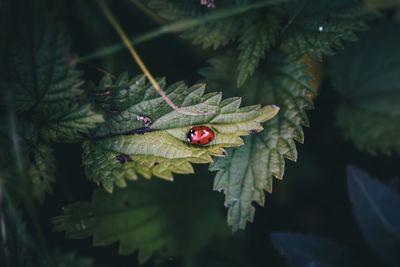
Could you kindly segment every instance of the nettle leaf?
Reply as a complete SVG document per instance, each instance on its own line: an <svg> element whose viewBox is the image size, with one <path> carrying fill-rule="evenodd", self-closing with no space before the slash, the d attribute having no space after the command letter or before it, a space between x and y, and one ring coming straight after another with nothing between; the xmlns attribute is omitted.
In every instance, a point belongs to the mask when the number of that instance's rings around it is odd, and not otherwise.
<svg viewBox="0 0 400 267"><path fill-rule="evenodd" d="M100 114L94 112L91 105L86 103L76 103L68 101L64 101L54 106L50 109L54 112L48 114L45 125L40 128L39 132L42 138L50 142L73 142L89 135L91 129L95 128L100 123L104 121L103 116Z"/></svg>
<svg viewBox="0 0 400 267"><path fill-rule="evenodd" d="M275 118L262 124L265 128L262 133L251 136L245 139L245 146L228 151L229 157L216 159L210 170L218 171L214 184L214 189L225 193L225 204L228 208L228 223L234 231L245 228L247 221L253 221L255 209L252 202L264 205L265 198L264 191L272 192L273 177L282 179L284 172L285 158L296 161L297 153L294 141L304 142L302 126L308 126L308 121L305 111L313 107L310 95L316 91L310 85L311 78L305 65L296 62L279 54L275 54L270 56L265 64L242 86L248 97L252 91L254 101L260 101L266 104L276 104L282 109ZM201 71L211 85L223 85L231 87L234 82L234 70L228 70L236 65L232 58L222 58L211 61L216 68ZM215 73L221 73L220 77Z"/></svg>
<svg viewBox="0 0 400 267"><path fill-rule="evenodd" d="M193 44L198 45L205 49L209 48L216 49L227 44L235 39L238 33L239 28L242 24L242 20L235 17L225 18L202 23L182 32L182 37L191 40ZM169 21L175 21L190 18L197 18L201 19L202 16L213 13L215 10L206 8L205 6L200 5L199 1L184 1L153 0L149 2L149 7L155 10L161 17L166 19ZM222 8L226 8L236 4L234 3L221 3L220 1L218 11Z"/></svg>
<svg viewBox="0 0 400 267"><path fill-rule="evenodd" d="M237 68L238 72L237 85L239 87L253 74L262 59L264 59L265 55L275 44L280 25L280 21L276 16L261 13L254 16L250 16L240 33L238 49L240 51L238 59L240 60Z"/></svg>
<svg viewBox="0 0 400 267"><path fill-rule="evenodd" d="M170 31L179 31L183 32L181 36L192 41L193 44L201 46L204 49L210 48L215 49L225 46L231 42L236 40L240 35L242 36L240 41L242 44L239 50L248 55L253 54L248 63L244 63L248 69L241 79L244 79L254 71L252 65L257 66L259 60L263 58L262 49L267 50L275 41L275 36L271 35L277 31L276 19L266 13L261 14L254 10L258 10L262 7L276 5L286 0L267 0L255 2L256 1L238 0L234 1L230 0L221 0L216 3L217 8L208 8L197 1L156 0L152 0L149 4L150 8L155 10L159 16L169 21L174 21L179 23L168 29ZM260 23L257 25L252 25L253 22ZM241 57L245 62L245 54ZM266 28L266 22L271 24ZM245 38L251 38L248 43ZM256 34L261 32L262 30L264 34Z"/></svg>
<svg viewBox="0 0 400 267"><path fill-rule="evenodd" d="M64 215L53 218L55 231L65 231L66 236L73 239L79 239L93 236L93 242L95 246L108 245L118 241L120 254L129 254L139 250L139 262L144 262L156 255L166 259L177 256L184 259L197 252L211 241L216 236L224 236L228 233L221 213L218 208L216 195L205 189L209 188L209 182L201 178L192 177L195 179L178 179L173 185L157 180L150 181L142 180L135 183L130 183L128 187L123 189L116 189L114 193L110 194L100 189L95 190L92 202L77 202L64 208Z"/></svg>
<svg viewBox="0 0 400 267"><path fill-rule="evenodd" d="M26 224L20 211L13 203L11 198L9 192L2 192L2 200L0 208L1 228L3 232L2 239L2 248L0 251L0 262L6 267L53 267L57 266L61 267L89 267L93 266L91 259L78 257L77 258L76 253L72 252L63 253L58 250L51 251L51 250L44 251L37 246L37 241L31 236L28 225Z"/></svg>
<svg viewBox="0 0 400 267"><path fill-rule="evenodd" d="M349 249L338 245L334 242L325 238L313 235L309 235L281 232L275 232L271 234L271 239L274 246L285 258L290 267L318 266L329 267L334 267L357 266L357 265Z"/></svg>
<svg viewBox="0 0 400 267"><path fill-rule="evenodd" d="M331 55L335 54L337 50L342 49L344 41L353 41L357 40L356 32L361 31L366 31L367 27L366 21L376 16L365 6L364 1L344 0L325 1L303 0L294 0L288 3L285 16L288 20L287 29L283 41L283 46L293 57L298 58L307 55L320 58L324 55Z"/></svg>
<svg viewBox="0 0 400 267"><path fill-rule="evenodd" d="M397 211L400 204L400 195L388 186L371 177L365 172L353 166L349 166L347 170L347 183L349 196L353 206L354 214L357 220L359 226L369 246L383 259L392 266L398 266L400 263L400 256L398 252L400 248L400 213Z"/></svg>
<svg viewBox="0 0 400 267"><path fill-rule="evenodd" d="M208 22L200 25L192 29L185 31L182 35L183 39L184 38L190 39L194 45L198 45L205 49L209 48L216 49L220 47L225 46L231 42L231 41L235 40L242 22L241 19L235 18L228 18L212 22Z"/></svg>
<svg viewBox="0 0 400 267"><path fill-rule="evenodd" d="M0 63L0 86L7 89L13 93L13 98L18 115L26 117L35 123L44 140L51 142L64 142L75 141L82 138L82 134L87 134L91 128L95 128L95 124L103 121L102 116L93 112L89 104L83 102L83 92L80 88L83 83L80 71L76 70L69 53L69 42L60 23L49 19L35 13L24 16L22 11L17 20L15 30L7 41L3 59Z"/></svg>
<svg viewBox="0 0 400 267"><path fill-rule="evenodd" d="M35 199L42 203L46 194L52 192L52 184L54 183L55 161L52 147L48 144L38 141L36 130L31 122L21 119L18 120L15 114L10 116L7 120L2 118L0 120L0 148L1 146L0 155L1 161L0 182L4 183L5 187L14 195L20 197L20 193L25 194L30 191Z"/></svg>
<svg viewBox="0 0 400 267"><path fill-rule="evenodd" d="M397 23L383 22L375 27L369 32L363 35L360 41L353 44L337 56L333 57L330 66L330 76L335 89L342 95L343 100L337 112L337 123L346 138L354 142L357 147L372 154L380 153L389 154L400 151L400 141L398 137L400 113L399 103L400 99L400 54L398 48L400 44L400 31Z"/></svg>
<svg viewBox="0 0 400 267"><path fill-rule="evenodd" d="M19 40L10 40L7 47L8 55L0 65L1 81L2 86L10 88L14 95L17 111L21 112L26 111L32 111L32 109L46 109L49 104L67 99L71 99L81 94L82 91L77 88L83 83L80 78L81 72L74 69L68 58L68 40L62 29L61 24L48 21L46 25L42 25L42 21L38 21L34 20L31 26L33 29L31 33L28 28L16 33L15 39L19 38Z"/></svg>
<svg viewBox="0 0 400 267"><path fill-rule="evenodd" d="M121 187L125 187L125 180L136 179L138 174L148 178L153 175L169 180L173 179L172 173L193 173L191 163L207 163L212 162L212 156L227 156L224 147L234 147L244 144L240 136L247 135L251 132L258 132L262 130L261 122L271 119L280 110L273 106L261 107L257 105L239 108L241 102L241 98L231 98L221 101L221 93L212 93L204 94L205 84L197 84L189 88L182 82L178 82L166 88L166 92L170 99L184 110L195 112L203 112L207 114L194 116L183 115L171 109L147 82L143 76L139 76L129 79L126 75L122 75L113 83L109 78L105 78L96 89L93 89L97 103L106 114L104 124L100 125L94 134L94 140L84 143L83 163L88 177L96 182L101 183L106 190L112 192L114 183ZM199 147L187 143L187 134L191 127L196 125L204 125L210 127L216 133L216 138L207 146ZM152 123L146 126L143 120L138 119L138 116L147 117ZM159 79L161 86L165 88L165 80Z"/></svg>
<svg viewBox="0 0 400 267"><path fill-rule="evenodd" d="M52 185L54 182L55 162L53 154L53 150L49 145L38 143L40 144L29 146L27 148L29 159L29 163L27 169L27 175L31 178L32 184L33 194L35 198L39 200L39 202L43 202L46 193L52 193Z"/></svg>
<svg viewBox="0 0 400 267"><path fill-rule="evenodd" d="M69 42L60 22L55 20L54 12L48 11L49 16L42 16L45 9L44 1L24 1L23 5L20 1L10 1L8 14L14 14L6 21L9 25L3 29L6 33L7 39L2 43L0 67L0 88L9 93L5 106L10 115L9 127L14 126L13 140L14 154L9 155L17 162L18 170L18 175L31 182L21 182L26 191L32 186L33 194L39 201L43 201L45 193L51 192L55 165L51 146L51 142L74 142L82 139L98 123L103 121L102 116L93 112L90 104L86 102L81 87L83 83L80 71L76 70L69 52ZM20 185L14 182L14 189Z"/></svg>

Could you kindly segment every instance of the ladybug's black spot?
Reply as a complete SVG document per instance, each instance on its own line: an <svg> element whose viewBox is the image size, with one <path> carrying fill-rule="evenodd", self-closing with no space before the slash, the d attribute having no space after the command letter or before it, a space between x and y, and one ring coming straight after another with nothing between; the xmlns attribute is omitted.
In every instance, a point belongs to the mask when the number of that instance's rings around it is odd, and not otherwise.
<svg viewBox="0 0 400 267"><path fill-rule="evenodd" d="M121 154L116 157L119 162L119 163L124 164L127 162L131 162L132 160L130 156L125 154Z"/></svg>
<svg viewBox="0 0 400 267"><path fill-rule="evenodd" d="M200 144L201 143L199 139L197 142L197 144Z"/></svg>
<svg viewBox="0 0 400 267"><path fill-rule="evenodd" d="M211 142L212 140L211 136L210 138L209 136L208 142Z"/></svg>

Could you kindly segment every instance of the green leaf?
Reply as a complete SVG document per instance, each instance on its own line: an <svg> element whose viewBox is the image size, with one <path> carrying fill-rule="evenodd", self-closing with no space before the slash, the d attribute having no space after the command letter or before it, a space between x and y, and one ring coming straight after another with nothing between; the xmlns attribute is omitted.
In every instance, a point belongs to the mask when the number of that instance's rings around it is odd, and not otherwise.
<svg viewBox="0 0 400 267"><path fill-rule="evenodd" d="M179 82L167 87L166 92L172 101L186 111L199 112L206 112L206 115L189 116L173 111L146 81L143 76L138 76L129 80L126 75L122 75L114 83L106 77L94 90L95 100L106 114L104 123L98 127L94 134L94 140L84 143L84 150L83 163L88 177L96 182L101 183L106 190L112 192L114 184L124 188L126 179L136 179L138 174L148 178L153 175L169 180L173 179L172 173L193 173L191 163L208 163L212 161L211 156L226 156L224 147L234 147L244 144L240 136L247 135L251 132L258 132L262 130L261 122L271 119L279 110L273 106L261 107L257 105L239 108L241 102L241 98L231 98L221 101L221 93L210 93L204 95L205 84L197 84L189 88L184 83ZM191 127L196 125L205 125L212 128L217 136L208 146L199 147L187 143L187 134ZM150 119L152 124L147 127L137 117L144 116ZM165 80L159 79L160 84L165 88Z"/></svg>
<svg viewBox="0 0 400 267"><path fill-rule="evenodd" d="M83 92L78 88L82 83L80 71L75 70L73 65L68 58L68 40L59 22L47 21L45 26L39 18L35 18L31 26L33 28L38 27L32 32L28 31L32 28L24 26L24 30L15 33L15 39L8 40L7 54L4 61L0 64L1 84L5 88L10 87L15 96L16 107L18 112L46 109L48 105L76 97ZM20 21L17 23L28 23L25 21Z"/></svg>
<svg viewBox="0 0 400 267"><path fill-rule="evenodd" d="M1 45L0 54L0 88L4 90L5 102L0 104L9 114L8 122L9 134L8 146L12 147L12 153L8 157L15 161L7 168L8 176L4 180L24 197L30 195L28 189L33 189L33 194L39 201L43 201L45 194L51 191L55 166L50 142L73 142L82 139L98 123L103 121L102 115L92 112L90 104L86 102L81 87L83 83L81 77L82 73L76 69L69 51L69 41L59 20L55 20L55 13L46 9L45 1L7 1L8 18L3 29L7 37ZM53 14L45 17L42 12ZM15 163L17 171L11 170ZM12 184L10 177L14 178ZM18 177L13 177L16 172Z"/></svg>
<svg viewBox="0 0 400 267"><path fill-rule="evenodd" d="M262 133L251 136L245 139L245 146L228 151L229 157L216 159L210 170L218 171L215 180L214 189L225 193L225 204L228 208L228 224L232 226L233 231L245 228L247 221L253 221L255 209L251 202L256 202L262 206L265 200L264 191L272 192L273 177L282 179L284 172L285 158L295 161L298 157L294 141L304 142L302 126L308 126L308 121L305 110L313 107L310 96L315 90L309 84L311 78L306 70L306 66L296 62L279 54L273 54L254 76L247 81L242 88L248 96L265 104L276 104L282 109L275 118L262 124L265 128ZM213 63L216 68L202 71L210 84L217 85L221 84L226 86L234 83L234 70L229 70L229 66L234 69L235 64L230 56L229 58L214 59ZM221 77L217 77L216 73L221 73ZM252 91L255 96L250 96Z"/></svg>
<svg viewBox="0 0 400 267"><path fill-rule="evenodd" d="M400 198L399 194L384 184L375 179L371 178L367 173L353 166L349 166L347 170L347 184L350 199L353 205L353 210L359 226L369 246L384 260L391 266L398 266L400 263L400 256L398 252L400 248L400 216L398 209L400 202Z"/></svg>
<svg viewBox="0 0 400 267"><path fill-rule="evenodd" d="M304 0L294 0L289 3L285 16L287 17L288 22L286 31L283 42L284 49L291 55L296 58L308 55L317 58L322 58L323 55L331 55L335 54L337 50L342 49L344 41L353 41L357 40L356 32L361 31L365 31L367 28L366 20L376 17L366 7L362 1L344 0L324 1Z"/></svg>
<svg viewBox="0 0 400 267"><path fill-rule="evenodd" d="M253 35L252 32L262 30L264 22L260 21L261 25L251 25L247 22L258 16L258 13L249 12L263 7L276 5L286 1L282 0L270 0L254 2L245 0L243 1L220 0L217 4L217 8L207 8L199 3L199 1L194 1L156 0L151 0L148 7L155 10L162 18L178 22L172 28L176 31L183 31L182 37L192 40L193 44L200 45L203 49L210 48L216 49L225 46L236 39L239 33L241 28L251 26L249 29L244 28L244 35ZM262 37L251 36L260 40L256 46L264 46L266 50L268 46L265 42ZM240 50L254 50L251 47L247 48L250 44L244 44ZM260 16L265 18L265 13ZM166 27L165 31L170 31ZM271 19L270 23L274 23ZM260 54L259 58L263 58ZM250 28L254 26L254 29Z"/></svg>
<svg viewBox="0 0 400 267"><path fill-rule="evenodd" d="M182 36L184 38L190 39L194 45L199 45L204 49L211 48L215 50L220 47L225 46L236 38L240 27L242 23L240 19L236 18L228 18L226 19L222 19L217 21L209 22L200 25L194 28L188 30L183 33Z"/></svg>
<svg viewBox="0 0 400 267"><path fill-rule="evenodd" d="M54 182L55 162L53 154L53 150L49 145L39 143L28 148L29 162L27 170L27 174L32 182L32 188L34 197L40 201L38 202L43 202L46 193L52 193L52 185Z"/></svg>
<svg viewBox="0 0 400 267"><path fill-rule="evenodd" d="M45 251L38 246L37 240L34 240L29 231L29 225L26 224L21 213L12 202L9 193L2 190L4 189L0 184L0 216L1 242L2 246L0 252L0 261L4 267L88 267L92 267L92 260L88 258L78 258L74 252L63 253L59 250L51 251Z"/></svg>
<svg viewBox="0 0 400 267"><path fill-rule="evenodd" d="M330 66L330 74L334 88L342 95L343 100L337 113L337 123L346 139L352 140L359 149L373 154L380 153L389 154L400 151L400 142L398 138L400 113L399 103L400 99L400 54L398 48L400 44L400 32L398 23L383 22L376 26L367 34L363 35L360 41L354 44L332 59Z"/></svg>
<svg viewBox="0 0 400 267"><path fill-rule="evenodd" d="M42 135L41 138L48 142L70 142L79 139L98 123L103 121L102 116L91 111L90 105L83 100L83 92L80 88L83 84L81 71L76 70L72 58L69 54L69 42L60 22L49 18L41 13L43 6L41 1L36 4L29 4L16 15L15 22L15 30L10 33L6 43L4 51L1 51L3 59L0 63L0 87L6 88L13 93L13 98L18 115L31 121Z"/></svg>
<svg viewBox="0 0 400 267"><path fill-rule="evenodd" d="M16 198L28 198L31 202L31 195L42 204L46 194L52 192L52 185L54 182L55 162L52 147L48 144L38 141L37 134L32 123L10 114L13 112L9 110L9 118L6 120L0 119L0 152L1 163L0 168L0 182L6 187L9 194Z"/></svg>
<svg viewBox="0 0 400 267"><path fill-rule="evenodd" d="M42 138L49 142L75 142L82 139L84 137L89 135L91 129L95 128L100 123L104 121L103 116L93 111L90 104L82 104L64 101L51 108L53 114L48 114L46 123L43 127L39 129Z"/></svg>
<svg viewBox="0 0 400 267"><path fill-rule="evenodd" d="M235 17L229 17L221 19L202 23L184 31L181 36L186 39L190 39L194 45L198 45L205 49L209 48L216 49L227 44L231 41L235 39L242 22L242 20ZM200 5L199 1L187 1L183 2L181 1L151 0L148 6L155 10L161 17L171 21L173 21L196 17L200 18L208 13L213 13L213 10L208 9Z"/></svg>
<svg viewBox="0 0 400 267"><path fill-rule="evenodd" d="M55 231L65 231L66 236L73 239L79 239L93 236L93 245L98 246L108 245L119 241L119 254L127 255L139 249L139 262L145 262L155 255L167 258L178 256L184 258L188 257L208 245L212 238L227 234L224 221L216 203L216 195L207 190L209 183L202 178L181 179L172 184L157 180L150 181L142 180L135 183L130 183L126 189L116 189L114 193L110 194L100 189L95 190L92 202L79 202L71 204L64 208L65 215L55 217L53 221Z"/></svg>
<svg viewBox="0 0 400 267"><path fill-rule="evenodd" d="M277 17L261 13L255 16L250 16L240 33L238 50L240 51L238 59L239 59L237 85L240 88L250 75L251 76L259 65L260 61L264 59L265 55L275 44L280 25L280 21Z"/></svg>

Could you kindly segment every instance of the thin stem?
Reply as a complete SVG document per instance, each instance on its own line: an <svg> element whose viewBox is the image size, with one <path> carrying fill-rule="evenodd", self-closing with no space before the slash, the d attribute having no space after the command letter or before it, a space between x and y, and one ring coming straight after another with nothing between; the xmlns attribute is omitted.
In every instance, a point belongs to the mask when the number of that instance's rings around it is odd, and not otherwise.
<svg viewBox="0 0 400 267"><path fill-rule="evenodd" d="M111 12L106 3L105 0L98 0L98 3L101 9L108 20L112 25L117 32L121 39L124 44L129 51L133 58L140 68L153 87L166 103L177 112L186 115L203 115L207 113L201 113L186 111L176 106L173 102L162 89L158 83L152 75L144 63L135 49L124 31L119 23Z"/></svg>
<svg viewBox="0 0 400 267"><path fill-rule="evenodd" d="M220 11L216 11L202 17L185 19L174 22L161 27L155 30L146 33L136 37L130 39L130 42L136 45L149 41L169 33L182 31L208 22L221 19L230 17L260 8L273 5L279 3L286 2L286 0L263 0L265 1L257 2L252 4L226 9ZM115 44L110 46L104 47L88 55L81 57L82 60L90 60L104 56L112 54L121 50L125 46L122 44Z"/></svg>
<svg viewBox="0 0 400 267"><path fill-rule="evenodd" d="M149 10L146 5L139 0L130 0L131 3L142 12L148 16L150 18L156 22L160 24L164 22L162 18L158 16Z"/></svg>
<svg viewBox="0 0 400 267"><path fill-rule="evenodd" d="M116 77L115 75L108 71L95 65L83 60L78 58L77 61L77 63L84 64L98 71L115 79Z"/></svg>

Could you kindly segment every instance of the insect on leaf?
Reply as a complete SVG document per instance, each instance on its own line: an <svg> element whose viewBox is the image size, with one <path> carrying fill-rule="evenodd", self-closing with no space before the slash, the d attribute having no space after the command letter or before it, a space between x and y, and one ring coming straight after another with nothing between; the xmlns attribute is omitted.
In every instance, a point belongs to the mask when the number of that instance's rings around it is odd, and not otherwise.
<svg viewBox="0 0 400 267"><path fill-rule="evenodd" d="M194 112L204 112L204 114L193 116L184 115L173 110L164 101L146 81L142 75L129 79L126 75L122 75L114 82L106 77L98 87L93 87L93 93L97 104L105 113L105 122L96 129L92 140L84 143L84 151L83 162L88 177L96 182L101 183L106 190L112 192L114 184L123 188L126 184L126 180L135 180L139 175L149 178L154 175L167 180L173 180L173 173L193 173L191 163L212 163L212 156L227 156L224 147L235 147L244 144L240 136L246 136L251 132L258 132L263 129L261 123L274 117L280 108L273 106L264 106L256 105L240 108L241 98L222 99L221 93L212 92L204 95L205 85L200 83L188 88L182 81L167 87L166 92L170 99L184 110ZM196 146L187 142L187 135L190 129L197 125L203 125L212 129L217 137L206 146ZM138 117L147 117L152 123L146 126ZM160 78L159 83L165 88L165 81Z"/></svg>

